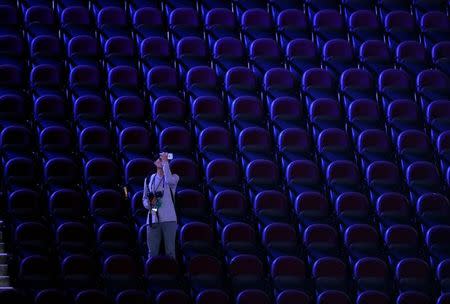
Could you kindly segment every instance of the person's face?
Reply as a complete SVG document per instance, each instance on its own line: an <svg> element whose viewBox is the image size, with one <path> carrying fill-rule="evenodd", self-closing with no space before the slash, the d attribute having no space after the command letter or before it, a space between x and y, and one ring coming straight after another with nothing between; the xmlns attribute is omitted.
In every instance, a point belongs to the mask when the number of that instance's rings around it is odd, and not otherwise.
<svg viewBox="0 0 450 304"><path fill-rule="evenodd" d="M162 167L162 163L161 158L158 158L154 163L157 169L161 169Z"/></svg>

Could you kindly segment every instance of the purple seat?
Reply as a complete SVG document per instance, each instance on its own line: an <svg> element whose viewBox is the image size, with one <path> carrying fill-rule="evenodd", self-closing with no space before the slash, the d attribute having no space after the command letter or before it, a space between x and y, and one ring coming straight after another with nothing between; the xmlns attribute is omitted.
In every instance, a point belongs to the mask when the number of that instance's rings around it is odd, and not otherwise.
<svg viewBox="0 0 450 304"><path fill-rule="evenodd" d="M0 97L0 129L6 127L10 125L17 125L25 122L26 118L26 103L24 98L19 95L13 94L4 95Z"/></svg>
<svg viewBox="0 0 450 304"><path fill-rule="evenodd" d="M107 121L106 108L106 102L97 96L87 95L89 96L83 96L79 98L74 102L73 109L73 119L77 127L77 132L82 132L80 131L89 126L105 126L105 121Z"/></svg>
<svg viewBox="0 0 450 304"><path fill-rule="evenodd" d="M304 231L308 226L312 224L325 223L329 222L328 218L330 213L330 208L329 204L324 195L318 192L306 191L308 192L301 193L295 200L295 205L294 207L299 221L300 231Z"/></svg>
<svg viewBox="0 0 450 304"><path fill-rule="evenodd" d="M264 190L266 191L259 192L256 196L253 203L253 209L255 213L256 218L258 219L260 232L268 225L275 222L289 222L289 211L287 197L282 193L278 191L272 190Z"/></svg>
<svg viewBox="0 0 450 304"><path fill-rule="evenodd" d="M289 97L298 98L298 93L297 82L293 73L286 69L278 67L272 67L265 72L263 79L262 89L264 98L269 110L272 104L277 98L282 97ZM264 60L267 60L267 57L263 56Z"/></svg>
<svg viewBox="0 0 450 304"><path fill-rule="evenodd" d="M349 111L351 105L354 101L359 100L374 100L375 94L375 90L373 78L369 71L362 69L350 68L342 72L340 79L339 89L341 93L343 98L344 108L347 111Z"/></svg>
<svg viewBox="0 0 450 304"><path fill-rule="evenodd" d="M204 223L198 222L191 222L186 224L182 227L179 233L179 240L180 248L184 258L186 261L190 260L194 257L200 255L211 255L215 256L215 248L214 248L212 231L210 226Z"/></svg>
<svg viewBox="0 0 450 304"><path fill-rule="evenodd" d="M24 42L22 38L15 34L11 33L9 34L5 33L0 35L0 62L3 64L12 64L22 68L23 64L22 60L24 53ZM0 34L2 30L3 26L0 26ZM2 20L6 20L3 17Z"/></svg>
<svg viewBox="0 0 450 304"><path fill-rule="evenodd" d="M124 163L125 163L136 158L149 158L151 154L151 141L149 132L144 127L128 127L124 129L120 132L119 139L119 149L120 155Z"/></svg>
<svg viewBox="0 0 450 304"><path fill-rule="evenodd" d="M168 256L153 256L145 262L144 269L144 277L146 282L147 290L152 293L157 295L164 290L168 290L179 289L180 287L177 281L180 279L180 272L179 267L176 261L172 258Z"/></svg>
<svg viewBox="0 0 450 304"><path fill-rule="evenodd" d="M99 227L96 234L96 239L97 249L103 261L110 256L120 254L129 254L134 247L134 238L131 234L131 232L127 225L119 222L106 222Z"/></svg>
<svg viewBox="0 0 450 304"><path fill-rule="evenodd" d="M108 189L113 189L117 187L118 181L118 169L116 165L112 160L105 158L95 158L88 161L85 166L84 171L84 181L89 190L89 196L95 193L96 190L110 188Z"/></svg>
<svg viewBox="0 0 450 304"><path fill-rule="evenodd" d="M419 97L421 107L422 111L426 111L427 107L432 101L439 100L448 100L448 98L450 91L449 87L450 83L450 78L444 73L438 70L429 69L421 72L417 75L416 82L416 91Z"/></svg>
<svg viewBox="0 0 450 304"><path fill-rule="evenodd" d="M99 31L100 37L100 42L103 47L107 40L112 37L119 36L128 37L130 36L130 32L127 26L127 18L125 10L121 7L113 6L107 6L100 9L95 16L97 16L96 20L96 24Z"/></svg>
<svg viewBox="0 0 450 304"><path fill-rule="evenodd" d="M62 50L61 52L60 43L57 37L50 35L41 35L32 39L30 47L30 57L32 65L36 66L40 64L52 64L57 66L61 64Z"/></svg>
<svg viewBox="0 0 450 304"><path fill-rule="evenodd" d="M123 221L122 211L123 205L120 193L114 190L108 189L103 189L95 192L90 199L89 212L93 220L97 227L104 223L111 222L118 222Z"/></svg>
<svg viewBox="0 0 450 304"><path fill-rule="evenodd" d="M172 66L172 56L170 47L169 42L166 38L158 37L148 37L143 40L140 45L139 54L139 58L141 66L143 78L145 78L151 68L162 65L165 66Z"/></svg>
<svg viewBox="0 0 450 304"><path fill-rule="evenodd" d="M312 20L313 33L316 45L318 49L322 49L327 41L334 39L346 39L344 21L342 17L336 7L334 8L328 8L319 10L314 16L315 17L309 16Z"/></svg>
<svg viewBox="0 0 450 304"><path fill-rule="evenodd" d="M450 31L448 16L442 11L430 10L423 14L420 20L420 28L424 39L423 42L425 47L429 50L436 44L442 41L446 41L449 40L445 38L449 33L449 29Z"/></svg>
<svg viewBox="0 0 450 304"><path fill-rule="evenodd" d="M414 78L419 73L423 70L427 69L429 65L426 50L423 45L416 41L404 41L399 44L396 49L396 62L399 67L407 72Z"/></svg>
<svg viewBox="0 0 450 304"><path fill-rule="evenodd" d="M24 222L17 227L14 232L14 245L17 251L21 257L28 256L36 254L40 254L44 255L48 253L51 241L51 237L50 232L47 227L43 224L39 222Z"/></svg>
<svg viewBox="0 0 450 304"><path fill-rule="evenodd" d="M441 194L437 193L426 193L419 197L416 207L416 213L424 233L430 228L436 225L447 225L449 222L450 208L450 204L448 198Z"/></svg>
<svg viewBox="0 0 450 304"><path fill-rule="evenodd" d="M287 128L282 131L278 136L278 145L277 145L279 156L281 156L281 161L282 169L285 170L290 163L295 160L310 159L311 157L312 146L310 137L309 136L304 129L296 128Z"/></svg>
<svg viewBox="0 0 450 304"><path fill-rule="evenodd" d="M188 295L184 292L180 290L163 290L156 296L155 303L158 304L186 304L190 303L190 300Z"/></svg>
<svg viewBox="0 0 450 304"><path fill-rule="evenodd" d="M318 298L317 299L317 304L350 304L351 302L347 294L341 291L335 290L328 290L319 294Z"/></svg>
<svg viewBox="0 0 450 304"><path fill-rule="evenodd" d="M40 215L39 204L39 197L38 193L32 190L23 188L15 191L11 193L8 197L7 202L7 211L11 217L11 222L15 225L25 221L32 221L37 220Z"/></svg>
<svg viewBox="0 0 450 304"><path fill-rule="evenodd" d="M201 33L200 22L199 17L197 12L194 8L188 7L180 7L174 9L168 16L168 23L170 38L173 46L175 47L183 37L202 37Z"/></svg>
<svg viewBox="0 0 450 304"><path fill-rule="evenodd" d="M369 70L374 77L375 77L385 70L393 67L392 58L388 47L386 43L381 40L370 40L363 42L359 50L359 59L363 67Z"/></svg>
<svg viewBox="0 0 450 304"><path fill-rule="evenodd" d="M312 267L311 276L315 282L316 288L316 292L319 293L329 290L336 290L345 291L348 287L346 279L347 274L347 270L346 266L340 259L332 257L324 257L317 260Z"/></svg>
<svg viewBox="0 0 450 304"><path fill-rule="evenodd" d="M446 304L450 303L450 293L445 293L441 295L437 300L437 304ZM427 304L429 303L424 302Z"/></svg>
<svg viewBox="0 0 450 304"><path fill-rule="evenodd" d="M236 256L243 254L261 255L259 247L257 246L256 235L255 231L249 224L241 222L233 222L228 224L223 228L221 236L221 242L222 248L225 254L225 258L228 263Z"/></svg>
<svg viewBox="0 0 450 304"><path fill-rule="evenodd" d="M61 12L59 12L60 19L60 23L63 30L63 39L66 44L71 38L82 35L91 35L92 31L91 29L92 25L90 20L89 11L87 7L81 6L68 6L64 8L60 8Z"/></svg>
<svg viewBox="0 0 450 304"><path fill-rule="evenodd" d="M276 303L279 304L306 304L310 303L310 297L305 293L301 291L292 289L288 289L283 291L277 296Z"/></svg>
<svg viewBox="0 0 450 304"><path fill-rule="evenodd" d="M224 127L225 115L224 103L218 98L213 96L203 96L197 98L191 105L191 118L193 121L196 135L199 136L201 131L208 127Z"/></svg>
<svg viewBox="0 0 450 304"><path fill-rule="evenodd" d="M353 160L353 155L348 151L351 151L351 142L346 132L341 129L332 127L330 128L326 128L322 131L320 133L317 138L317 146L321 163L322 171L325 171L329 164L337 160Z"/></svg>
<svg viewBox="0 0 450 304"><path fill-rule="evenodd" d="M215 47L216 42L223 38L228 38L237 37L237 26L235 17L233 13L229 8L225 7L216 7L208 10L204 16L205 26L206 36L207 34L210 49L216 48Z"/></svg>
<svg viewBox="0 0 450 304"><path fill-rule="evenodd" d="M104 48L104 55L106 67L108 71L114 67L121 65L124 65L133 67L136 65L135 60L135 52L133 42L131 39L132 38L117 36L109 38L105 43Z"/></svg>
<svg viewBox="0 0 450 304"><path fill-rule="evenodd" d="M304 263L300 258L293 256L280 256L273 261L271 265L270 275L273 281L275 292L278 296L278 298L283 298L285 297L290 298L286 295L281 297L282 292L288 290L306 290L306 267ZM286 300L286 303L290 302L286 299L282 303Z"/></svg>
<svg viewBox="0 0 450 304"><path fill-rule="evenodd" d="M306 0L305 3L305 7L308 14L309 19L312 20L316 13L317 13L321 10L330 9L334 9L338 10L339 8L339 1L334 0L324 1L317 2L313 0Z"/></svg>
<svg viewBox="0 0 450 304"><path fill-rule="evenodd" d="M240 292L237 296L236 300L236 304L247 304L256 303L267 304L271 303L269 297L266 292L256 289L248 289Z"/></svg>
<svg viewBox="0 0 450 304"><path fill-rule="evenodd" d="M426 161L416 161L410 165L406 170L406 182L409 188L410 192L410 196L411 202L416 202L419 197L423 194L431 192L441 192L441 184L438 171L434 164Z"/></svg>
<svg viewBox="0 0 450 304"><path fill-rule="evenodd" d="M175 154L175 156L180 155L184 155L189 156L192 152L191 136L188 130L183 127L173 126L174 127L169 127L165 129L160 133L159 138L159 151L165 151L170 152Z"/></svg>
<svg viewBox="0 0 450 304"><path fill-rule="evenodd" d="M389 296L382 292L373 290L369 290L363 292L358 295L356 303L359 304L389 304L390 300Z"/></svg>
<svg viewBox="0 0 450 304"><path fill-rule="evenodd" d="M323 45L322 56L323 61L326 69L332 72L336 76L340 75L346 70L353 67L355 65L353 64L354 58L353 49L350 43L345 39L333 39L328 41Z"/></svg>
<svg viewBox="0 0 450 304"><path fill-rule="evenodd" d="M320 192L322 187L321 183L320 170L314 161L306 160L295 160L287 166L286 171L285 177L289 191L290 197L292 202L294 202L297 196L303 193L312 191L316 192Z"/></svg>
<svg viewBox="0 0 450 304"><path fill-rule="evenodd" d="M446 259L450 259L450 247L446 239L446 235L450 232L450 225L437 225L432 227L428 230L426 234L426 238L425 242L430 254L430 258L431 260L432 266L436 267L439 263Z"/></svg>
<svg viewBox="0 0 450 304"><path fill-rule="evenodd" d="M36 5L28 8L24 13L24 27L26 31L26 36L29 42L35 37L42 35L50 35L57 36L57 33L55 25L56 21L53 12L49 6L40 5Z"/></svg>
<svg viewBox="0 0 450 304"><path fill-rule="evenodd" d="M362 169L363 171L367 171L368 167L373 163L379 161L390 161L393 159L391 158L392 150L390 140L388 136L384 131L377 129L369 129L364 131L359 135L357 143L357 154L360 160Z"/></svg>
<svg viewBox="0 0 450 304"><path fill-rule="evenodd" d="M385 111L393 100L404 99L414 100L412 92L413 92L412 84L409 75L405 71L394 69L386 69L380 73L378 77L378 90L381 97L382 104Z"/></svg>
<svg viewBox="0 0 450 304"><path fill-rule="evenodd" d="M416 26L414 18L409 11L409 3L407 10L393 10L388 13L383 17L384 21L384 25L387 35L387 41L389 46L392 51L403 41L418 41L418 36L416 30ZM403 1L404 3L408 1Z"/></svg>
<svg viewBox="0 0 450 304"><path fill-rule="evenodd" d="M407 304L411 303L418 304L429 304L433 303L429 296L421 292L413 291L407 291L400 293L399 296L398 295L396 304Z"/></svg>
<svg viewBox="0 0 450 304"><path fill-rule="evenodd" d="M230 69L226 72L224 80L224 91L227 98L227 103L230 108L232 104L237 97L244 96L252 96L257 97L257 84L256 77L250 69L246 67L242 67L238 66Z"/></svg>
<svg viewBox="0 0 450 304"><path fill-rule="evenodd" d="M259 129L257 130L263 129L260 127L265 127L264 123L265 121L263 104L259 98L251 96L240 96L235 99L230 106L230 111L231 121L234 126L234 132L236 137L241 135L240 134L247 128L253 133L257 132L254 130ZM248 134L250 131L246 131Z"/></svg>
<svg viewBox="0 0 450 304"><path fill-rule="evenodd" d="M242 291L248 289L255 289L264 290L264 272L263 265L259 258L253 255L241 254L236 256L229 262L228 267L228 275L231 280L231 289L233 294L237 294Z"/></svg>
<svg viewBox="0 0 450 304"><path fill-rule="evenodd" d="M399 291L403 292L408 291L415 291L427 293L430 291L430 287L431 272L430 268L426 262L420 259L416 258L406 258L397 263L395 274L395 278Z"/></svg>
<svg viewBox="0 0 450 304"><path fill-rule="evenodd" d="M354 265L360 258L367 257L381 257L380 243L380 239L377 230L373 227L367 224L354 224L345 229L344 240L344 247L348 250L349 254L349 259L350 263Z"/></svg>
<svg viewBox="0 0 450 304"><path fill-rule="evenodd" d="M117 254L109 257L104 261L102 269L102 273L103 281L105 285L107 292L112 294L116 294L121 291L134 288L138 283L138 275L137 266L132 257L128 255Z"/></svg>
<svg viewBox="0 0 450 304"><path fill-rule="evenodd" d="M57 66L49 64L41 64L32 68L30 75L30 87L32 91L34 96L37 97L49 94L52 95L52 94L61 95L60 89L62 76L60 70Z"/></svg>
<svg viewBox="0 0 450 304"><path fill-rule="evenodd" d="M32 255L22 259L20 263L19 268L17 275L18 284L23 288L25 288L37 291L38 290L49 288L54 284L54 267L51 261L47 257L40 255Z"/></svg>
<svg viewBox="0 0 450 304"><path fill-rule="evenodd" d="M153 172L157 170L152 160L148 158L134 158L126 163L124 170L124 182L127 186L127 189L131 197L137 192L143 190L144 179L148 176L149 172Z"/></svg>
<svg viewBox="0 0 450 304"><path fill-rule="evenodd" d="M353 273L353 277L355 278L358 288L359 292L370 291L376 291L388 293L390 291L389 272L388 267L384 261L380 259L376 258L367 257L361 259L355 264Z"/></svg>
<svg viewBox="0 0 450 304"><path fill-rule="evenodd" d="M199 293L196 298L196 304L206 304L210 303L223 304L229 304L231 303L229 297L227 293L221 290L217 289L208 289Z"/></svg>
<svg viewBox="0 0 450 304"><path fill-rule="evenodd" d="M264 159L268 160L272 159L272 146L270 134L267 130L260 127L255 126L251 126L243 129L239 134L238 139L238 148L241 155L243 165L244 169L250 161L254 160L259 159ZM241 118L243 117L235 112L235 116ZM250 111L249 113L245 113L246 115L250 115ZM240 105L244 108L245 111L244 105Z"/></svg>
<svg viewBox="0 0 450 304"><path fill-rule="evenodd" d="M450 272L450 259L446 259L439 263L437 267L436 273L436 277L440 284L442 294L443 293L447 293L449 292Z"/></svg>
<svg viewBox="0 0 450 304"><path fill-rule="evenodd" d="M198 164L193 161L189 159L179 158L181 159L175 159L170 162L170 168L172 172L176 174L180 177L177 187L178 191L187 188L196 189L201 187L200 181Z"/></svg>
<svg viewBox="0 0 450 304"><path fill-rule="evenodd" d="M62 97L55 95L45 95L36 99L34 103L34 118L37 124L38 132L48 126L57 125L63 126L67 125L66 121L67 117L67 108L66 101Z"/></svg>
<svg viewBox="0 0 450 304"><path fill-rule="evenodd" d="M348 108L348 117L352 130L352 136L354 141L356 141L361 133L362 132L369 129L381 129L381 125L380 123L381 119L377 103L371 99L357 99L352 102Z"/></svg>
<svg viewBox="0 0 450 304"><path fill-rule="evenodd" d="M30 156L29 152L33 149L32 140L32 135L31 131L27 128L22 126L8 126L1 131L0 136L0 149L3 159L2 163L4 164L7 160L13 158L17 156Z"/></svg>
<svg viewBox="0 0 450 304"><path fill-rule="evenodd" d="M276 258L284 256L289 256L293 257L297 256L299 252L299 248L297 244L297 235L295 230L290 224L284 223L273 222L265 227L262 233L262 244L266 250L269 263L273 262Z"/></svg>
<svg viewBox="0 0 450 304"><path fill-rule="evenodd" d="M188 189L176 192L176 198L178 213L178 218L179 222L183 225L190 222L197 221L203 222L207 223L209 217L208 202L203 193L196 190Z"/></svg>
<svg viewBox="0 0 450 304"><path fill-rule="evenodd" d="M370 1L361 1L364 3L360 3L353 1L349 1L351 6L353 4L364 6L363 5L368 3L369 7L363 9L359 9L355 11L347 18L349 31L351 38L352 44L357 51L365 41L372 40L383 40L381 28L375 12L371 9L370 5Z"/></svg>
<svg viewBox="0 0 450 304"><path fill-rule="evenodd" d="M223 279L223 273L221 262L216 258L212 256L203 255L199 255L192 258L188 263L187 267L186 274L190 282L191 287L191 291L194 298L202 291L210 289L222 289L224 284Z"/></svg>
<svg viewBox="0 0 450 304"><path fill-rule="evenodd" d="M76 254L91 254L92 238L88 226L84 224L77 222L65 222L58 226L56 233L56 244L58 248L58 253L63 257L65 257Z"/></svg>
<svg viewBox="0 0 450 304"><path fill-rule="evenodd" d="M65 157L56 157L49 160L44 164L43 181L47 189L50 193L58 189L64 188L67 189L77 189L79 185L79 169L76 164L72 159Z"/></svg>
<svg viewBox="0 0 450 304"><path fill-rule="evenodd" d="M439 135L444 132L450 130L450 100L436 100L429 104L427 108L426 115L426 119L427 125L432 142L436 142Z"/></svg>
<svg viewBox="0 0 450 304"><path fill-rule="evenodd" d="M142 99L136 96L119 96L114 102L112 106L112 119L115 125L115 130L118 137L120 132L129 127L145 127L145 119L146 121L145 112L145 104Z"/></svg>
<svg viewBox="0 0 450 304"><path fill-rule="evenodd" d="M313 126L313 136L316 140L320 132L326 129L333 128L340 128L342 125L342 116L339 103L335 99L323 98L319 98L312 102L312 103L309 107L309 112L310 120Z"/></svg>
<svg viewBox="0 0 450 304"><path fill-rule="evenodd" d="M394 225L387 229L385 233L384 240L387 250L389 257L389 262L393 268L398 262L405 258L414 258L419 256L419 243L418 234L416 230L412 227L408 225Z"/></svg>
<svg viewBox="0 0 450 304"><path fill-rule="evenodd" d="M206 128L199 134L198 141L198 146L200 155L203 159L203 167L206 167L209 162L215 159L222 158L233 159L232 141L230 132L226 129L222 127L211 126Z"/></svg>
<svg viewBox="0 0 450 304"><path fill-rule="evenodd" d="M255 159L250 162L247 166L245 171L246 177L246 182L249 187L250 193L249 197L252 202L258 193L264 190L273 190L278 188L279 180L279 168L273 161L264 159Z"/></svg>
<svg viewBox="0 0 450 304"><path fill-rule="evenodd" d="M241 30L244 39L244 43L247 49L249 49L252 42L259 38L274 38L272 19L269 13L265 9L259 8L252 8L245 11L240 18Z"/></svg>
<svg viewBox="0 0 450 304"><path fill-rule="evenodd" d="M307 18L303 11L294 7L290 8L287 8L281 11L278 15L276 19L277 27L277 33L279 37L282 49L286 49L289 42L295 39L309 38L308 31L308 27ZM274 1L270 1L274 3L274 8L279 4Z"/></svg>
<svg viewBox="0 0 450 304"><path fill-rule="evenodd" d="M69 221L75 222L81 220L84 214L84 206L79 202L82 202L82 198L81 193L71 189L61 189L52 193L50 197L49 196L48 207L49 213L57 227L62 223Z"/></svg>
<svg viewBox="0 0 450 304"><path fill-rule="evenodd" d="M360 179L361 179L359 171L357 167L353 162L346 160L336 160L331 163L328 167L326 171L326 175L327 183L330 188L331 200L334 202L338 195L344 192L350 191L354 191L358 192L360 185Z"/></svg>
<svg viewBox="0 0 450 304"><path fill-rule="evenodd" d="M405 99L399 99L391 102L386 110L386 117L388 128L390 129L391 139L396 140L400 134L404 131L413 129L420 130L421 128L421 119L419 115L419 109L416 103L411 100Z"/></svg>
<svg viewBox="0 0 450 304"><path fill-rule="evenodd" d="M259 38L254 40L251 44L249 48L249 58L250 66L253 72L258 79L262 79L266 72L273 68L281 68L281 52L275 40L268 38Z"/></svg>
<svg viewBox="0 0 450 304"><path fill-rule="evenodd" d="M302 107L299 99L293 97L285 96L281 96L283 97L278 97L271 102L270 108L270 120L274 129L273 134L274 138L278 138L282 131L289 128L296 129L303 126L304 122L304 116Z"/></svg>
<svg viewBox="0 0 450 304"><path fill-rule="evenodd" d="M144 39L152 37L165 37L165 30L163 18L161 11L157 8L151 7L145 5L137 9L133 13L131 23L136 34L135 38L137 45L141 45Z"/></svg>
<svg viewBox="0 0 450 304"><path fill-rule="evenodd" d="M177 78L177 74L175 69L171 67L167 66L156 66L149 70L146 76L146 89L150 97L150 101L153 102L157 97L164 96L179 96L179 84Z"/></svg>
<svg viewBox="0 0 450 304"><path fill-rule="evenodd" d="M214 71L212 68L205 66L196 66L189 69L186 76L185 86L185 90L187 94L190 98L191 104L197 98L201 96L218 96L217 89L217 79Z"/></svg>
<svg viewBox="0 0 450 304"><path fill-rule="evenodd" d="M320 98L336 99L337 94L336 93L335 82L333 77L331 73L326 70L318 68L311 68L304 72L302 78L302 87L301 89L305 95L307 109L308 107L309 109L313 101Z"/></svg>
<svg viewBox="0 0 450 304"><path fill-rule="evenodd" d="M100 304L112 304L112 302L103 291L98 290L94 289L88 289L86 290L80 291L75 297L75 303L78 304L91 304L95 303Z"/></svg>
<svg viewBox="0 0 450 304"><path fill-rule="evenodd" d="M217 193L223 190L228 189L241 190L240 184L241 178L240 174L240 170L238 164L232 160L224 158L218 158L209 162L205 170L206 183L209 189L209 197L211 201Z"/></svg>
<svg viewBox="0 0 450 304"><path fill-rule="evenodd" d="M79 65L86 65L97 66L100 53L99 49L98 44L95 38L89 35L81 35L73 37L69 40L67 48L69 63L71 67L75 67Z"/></svg>
<svg viewBox="0 0 450 304"><path fill-rule="evenodd" d="M341 231L345 231L346 228L354 224L358 224L369 223L369 202L366 196L360 193L356 192L345 192L338 196L335 207L337 218L340 224Z"/></svg>
<svg viewBox="0 0 450 304"><path fill-rule="evenodd" d="M139 304L148 304L149 300L147 295L144 291L135 289L129 289L121 292L116 296L115 303L118 304L134 303Z"/></svg>
<svg viewBox="0 0 450 304"><path fill-rule="evenodd" d="M7 161L3 169L3 180L5 184L7 189L13 190L16 188L21 188L23 187L28 188L32 188L35 183L36 168L32 159L24 157L16 157Z"/></svg>
<svg viewBox="0 0 450 304"><path fill-rule="evenodd" d="M93 158L100 157L111 157L112 145L110 133L106 128L99 126L91 126L86 128L79 134L79 151L83 158L85 162Z"/></svg>
<svg viewBox="0 0 450 304"><path fill-rule="evenodd" d="M397 224L411 224L410 216L411 212L409 203L406 197L400 193L392 192L388 192L379 196L376 202L376 212L379 219L380 225L380 230L382 234L390 227Z"/></svg>
<svg viewBox="0 0 450 304"><path fill-rule="evenodd" d="M306 39L294 39L289 42L286 47L285 55L288 67L290 71L299 77L306 71L311 68L320 68L320 63L319 58L313 41Z"/></svg>
<svg viewBox="0 0 450 304"><path fill-rule="evenodd" d="M112 103L120 97L127 96L139 96L138 72L134 67L126 66L116 66L109 71L108 76L108 80L107 87L109 94L110 102Z"/></svg>
<svg viewBox="0 0 450 304"><path fill-rule="evenodd" d="M303 238L303 244L306 250L308 258L308 263L312 264L320 258L325 257L335 257L339 256L339 252L338 235L337 231L330 225L318 223L309 225L304 231Z"/></svg>
<svg viewBox="0 0 450 304"><path fill-rule="evenodd" d="M179 75L184 79L190 69L199 66L209 66L209 62L207 46L206 42L202 38L191 36L180 39L176 46L176 52L175 56L177 65L177 70Z"/></svg>
<svg viewBox="0 0 450 304"><path fill-rule="evenodd" d="M85 255L70 255L64 259L61 263L61 276L63 287L72 290L82 290L92 288L95 284L97 276L94 260L90 257Z"/></svg>
<svg viewBox="0 0 450 304"><path fill-rule="evenodd" d="M232 37L224 37L219 39L215 42L213 47L209 46L212 50L212 59L216 74L220 79L224 78L228 70L234 67L246 67L245 54L244 47L242 43L239 39Z"/></svg>
<svg viewBox="0 0 450 304"><path fill-rule="evenodd" d="M50 159L54 157L70 156L71 152L73 148L72 143L72 136L70 132L66 127L58 126L51 126L44 129L40 132L39 139L39 149L45 159Z"/></svg>
<svg viewBox="0 0 450 304"><path fill-rule="evenodd" d="M246 214L248 208L248 204L243 194L237 191L231 190L225 190L220 192L214 197L213 204L213 214L217 220L216 227L217 225L217 231L221 232L224 226L230 223L241 222L245 222Z"/></svg>
<svg viewBox="0 0 450 304"><path fill-rule="evenodd" d="M436 43L433 47L431 51L431 54L432 60L435 66L442 71L448 74L449 74L450 70L449 62L450 58L450 55L448 55L450 52L450 42L446 41L441 41L443 42Z"/></svg>

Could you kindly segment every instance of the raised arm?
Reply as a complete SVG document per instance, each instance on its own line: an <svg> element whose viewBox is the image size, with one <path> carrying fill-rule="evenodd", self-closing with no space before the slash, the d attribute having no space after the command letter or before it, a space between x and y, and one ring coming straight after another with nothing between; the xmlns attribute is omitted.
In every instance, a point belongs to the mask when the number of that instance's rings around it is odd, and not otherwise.
<svg viewBox="0 0 450 304"><path fill-rule="evenodd" d="M164 174L166 181L171 188L175 188L179 180L179 176L176 174L172 174L170 168L169 164L167 160L166 160L164 161L163 162L163 166L162 166Z"/></svg>

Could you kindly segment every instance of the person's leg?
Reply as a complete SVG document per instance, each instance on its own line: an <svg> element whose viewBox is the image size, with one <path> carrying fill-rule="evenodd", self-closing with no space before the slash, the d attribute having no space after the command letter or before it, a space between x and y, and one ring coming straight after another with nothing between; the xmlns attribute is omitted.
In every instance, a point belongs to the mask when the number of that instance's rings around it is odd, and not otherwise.
<svg viewBox="0 0 450 304"><path fill-rule="evenodd" d="M173 221L174 222L167 222L161 223L163 236L164 237L165 251L166 255L173 257L175 260L176 256L175 247L176 238L177 226L178 228L177 222Z"/></svg>
<svg viewBox="0 0 450 304"><path fill-rule="evenodd" d="M153 256L159 255L160 244L161 240L161 229L160 224L153 224L152 226L148 225L147 228L147 238L148 254L148 258L152 257Z"/></svg>

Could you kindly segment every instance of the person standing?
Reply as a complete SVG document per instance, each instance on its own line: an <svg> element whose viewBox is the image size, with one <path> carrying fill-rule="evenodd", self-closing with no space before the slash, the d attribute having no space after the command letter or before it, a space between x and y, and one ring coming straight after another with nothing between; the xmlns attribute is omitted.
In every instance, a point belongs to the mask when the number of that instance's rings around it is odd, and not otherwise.
<svg viewBox="0 0 450 304"><path fill-rule="evenodd" d="M154 163L158 171L144 180L143 203L144 207L149 210L147 218L147 235L148 257L159 255L161 238L163 238L165 246L165 254L175 258L175 247L177 227L178 227L174 203L175 191L179 180L179 176L171 173L169 165L168 153L163 152L160 156Z"/></svg>

